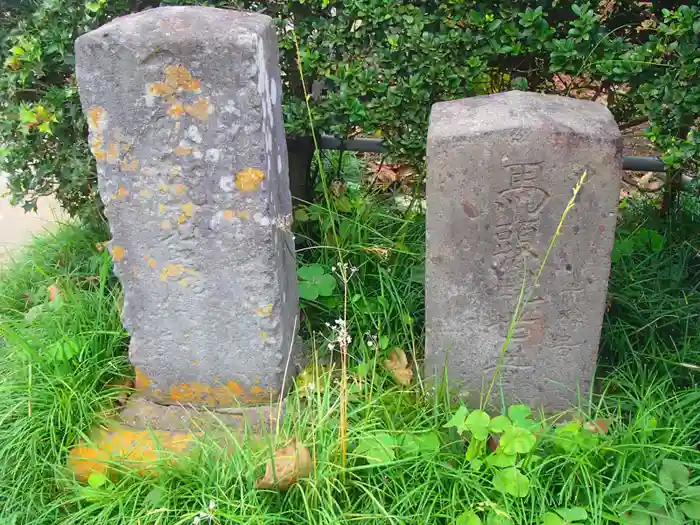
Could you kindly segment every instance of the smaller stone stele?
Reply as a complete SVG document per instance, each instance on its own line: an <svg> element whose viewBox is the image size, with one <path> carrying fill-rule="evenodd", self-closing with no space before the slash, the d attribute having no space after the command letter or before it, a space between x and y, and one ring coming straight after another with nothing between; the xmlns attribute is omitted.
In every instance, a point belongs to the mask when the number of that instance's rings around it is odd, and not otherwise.
<svg viewBox="0 0 700 525"><path fill-rule="evenodd" d="M123 413L129 428L155 427L166 433L179 417L190 424L212 410L233 424L241 417L254 427L269 418L258 413L276 413L274 406L289 387L298 348L295 341L299 312L294 240L290 231L292 210L282 109L282 95L275 24L268 16L204 7L161 7L122 17L76 39L76 71L82 104L88 121L90 148L97 161L99 188L112 234L110 246L115 269L124 289L123 322L131 337L129 355L136 372L135 386L138 396ZM185 415L181 407L200 410L200 414Z"/></svg>
<svg viewBox="0 0 700 525"><path fill-rule="evenodd" d="M587 396L594 373L606 297L611 252L615 230L622 162L620 132L610 112L600 104L561 97L516 91L435 104L432 110L428 140L426 302L426 376L440 379L447 372L449 386L478 407L502 358L499 377L491 394L492 402L523 403L552 412L569 409ZM551 252L549 248L574 188L585 171L587 178ZM513 330L508 330L522 291L529 300ZM540 267L548 251L550 255L540 275Z"/></svg>

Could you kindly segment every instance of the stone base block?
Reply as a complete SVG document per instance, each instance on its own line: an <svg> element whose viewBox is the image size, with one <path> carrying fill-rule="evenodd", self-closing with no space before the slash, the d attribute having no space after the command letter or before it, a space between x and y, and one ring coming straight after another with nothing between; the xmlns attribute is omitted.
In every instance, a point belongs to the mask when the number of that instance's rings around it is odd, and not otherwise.
<svg viewBox="0 0 700 525"><path fill-rule="evenodd" d="M212 411L199 410L182 406L168 406L155 404L137 395L130 400L115 420L106 426L92 429L88 441L74 447L69 454L67 465L79 481L86 482L92 473L108 476L121 469L133 470L140 475L152 474L157 466L169 462L175 462L194 453L203 438L213 439L222 444L225 454L233 453L248 434L252 439L252 443L260 442L269 432L274 431L278 413L278 405L223 409Z"/></svg>

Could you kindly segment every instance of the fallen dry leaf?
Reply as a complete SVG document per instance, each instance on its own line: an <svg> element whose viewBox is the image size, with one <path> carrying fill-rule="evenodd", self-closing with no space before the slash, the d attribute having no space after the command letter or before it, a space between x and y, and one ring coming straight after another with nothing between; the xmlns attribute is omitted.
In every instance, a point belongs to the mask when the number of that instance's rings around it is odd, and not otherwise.
<svg viewBox="0 0 700 525"><path fill-rule="evenodd" d="M390 372L398 384L405 386L410 386L413 376L413 371L409 363L405 352L399 348L395 348L390 351L388 359L384 361L384 366L386 370Z"/></svg>
<svg viewBox="0 0 700 525"><path fill-rule="evenodd" d="M584 428L592 432L602 434L607 434L609 430L609 426L614 421L611 419L598 419L584 423Z"/></svg>
<svg viewBox="0 0 700 525"><path fill-rule="evenodd" d="M377 255L382 259L386 259L388 257L389 253L389 249L385 248L377 247L363 247L362 249L367 252L369 252L373 253Z"/></svg>
<svg viewBox="0 0 700 525"><path fill-rule="evenodd" d="M272 489L277 488L281 491L285 491L300 479L309 475L312 469L313 464L311 456L308 450L302 445L298 443L296 439L292 439L292 441L286 446L277 450L274 456L274 460L268 462L264 476L255 482L255 487L261 489Z"/></svg>

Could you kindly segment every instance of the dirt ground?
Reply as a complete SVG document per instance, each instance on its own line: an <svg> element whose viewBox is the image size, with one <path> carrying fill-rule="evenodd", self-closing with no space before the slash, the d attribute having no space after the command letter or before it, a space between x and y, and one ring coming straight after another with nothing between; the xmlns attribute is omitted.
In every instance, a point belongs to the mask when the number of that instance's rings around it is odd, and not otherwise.
<svg viewBox="0 0 700 525"><path fill-rule="evenodd" d="M11 206L7 195L6 176L0 173L0 264L11 257L14 250L30 241L34 235L51 228L57 221L65 217L56 201L50 198L40 199L37 213L25 213L22 208Z"/></svg>

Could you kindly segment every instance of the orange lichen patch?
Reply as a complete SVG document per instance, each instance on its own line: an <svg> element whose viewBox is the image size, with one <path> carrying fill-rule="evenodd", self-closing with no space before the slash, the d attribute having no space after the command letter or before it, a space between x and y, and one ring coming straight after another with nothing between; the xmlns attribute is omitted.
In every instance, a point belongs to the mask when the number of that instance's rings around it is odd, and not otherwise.
<svg viewBox="0 0 700 525"><path fill-rule="evenodd" d="M179 119L185 112L182 104L178 103L174 103L169 107L167 111L168 115L176 119Z"/></svg>
<svg viewBox="0 0 700 525"><path fill-rule="evenodd" d="M148 378L139 368L135 368L135 373L134 386L136 391L140 392L144 392L148 388L150 384L150 380Z"/></svg>
<svg viewBox="0 0 700 525"><path fill-rule="evenodd" d="M255 312L256 314L262 317L269 317L272 313L273 306L274 305L270 304L256 309Z"/></svg>
<svg viewBox="0 0 700 525"><path fill-rule="evenodd" d="M163 82L156 82L148 86L149 93L159 96L172 96L178 91L182 91L196 93L200 91L201 81L198 79L193 78L190 72L182 65L176 66L167 66L165 69L165 77Z"/></svg>
<svg viewBox="0 0 700 525"><path fill-rule="evenodd" d="M184 194L187 189L186 185L184 184L179 183L174 185L174 190L176 194L180 195Z"/></svg>
<svg viewBox="0 0 700 525"><path fill-rule="evenodd" d="M186 156L192 154L193 150L194 149L190 147L178 146L174 149L174 153L179 156Z"/></svg>
<svg viewBox="0 0 700 525"><path fill-rule="evenodd" d="M114 195L115 198L123 198L129 195L129 190L122 186L119 186L118 190Z"/></svg>
<svg viewBox="0 0 700 525"><path fill-rule="evenodd" d="M250 388L249 394L245 399L250 403L262 403L271 401L275 397L275 393L267 390L257 385Z"/></svg>
<svg viewBox="0 0 700 525"><path fill-rule="evenodd" d="M182 214L178 217L178 223L183 224L187 219L191 218L194 214L195 208L193 202L189 202L181 205Z"/></svg>
<svg viewBox="0 0 700 525"><path fill-rule="evenodd" d="M112 254L113 260L118 262L119 261L123 260L123 259L125 255L125 250L123 247L119 246L113 246L112 249Z"/></svg>
<svg viewBox="0 0 700 525"><path fill-rule="evenodd" d="M113 468L109 465L115 463L134 470L143 476L151 474L158 465L171 463L179 456L191 449L195 445L196 434L188 432L172 432L157 430L135 430L129 427L117 425L107 429L100 429L93 433L92 443L82 443L71 450L68 459L67 465L79 481L85 482L93 472L108 476Z"/></svg>
<svg viewBox="0 0 700 525"><path fill-rule="evenodd" d="M101 107L93 107L88 110L88 122L91 128L101 130L106 126L107 120L107 113L105 109Z"/></svg>
<svg viewBox="0 0 700 525"><path fill-rule="evenodd" d="M194 366L199 366L200 364L200 362L198 361L193 361L192 364Z"/></svg>
<svg viewBox="0 0 700 525"><path fill-rule="evenodd" d="M120 152L119 144L116 142L112 142L107 146L107 150L106 155L107 162L112 164L117 162L119 158Z"/></svg>
<svg viewBox="0 0 700 525"><path fill-rule="evenodd" d="M157 267L157 262L154 258L146 256L145 259L149 267L150 267L154 269Z"/></svg>
<svg viewBox="0 0 700 525"><path fill-rule="evenodd" d="M95 135L91 137L90 144L90 149L93 154L97 160L105 160L105 154L103 148L104 144L103 139L101 135Z"/></svg>
<svg viewBox="0 0 700 525"><path fill-rule="evenodd" d="M169 397L171 402L183 404L202 405L213 407L223 406L234 407L243 404L256 404L269 401L274 396L274 392L269 391L257 386L252 387L248 393L238 382L230 381L225 384L215 386L206 383L196 382L179 384L171 387L169 391Z"/></svg>
<svg viewBox="0 0 700 525"><path fill-rule="evenodd" d="M128 161L122 161L121 166L122 171L127 172L133 172L137 170L139 166L139 161L135 159Z"/></svg>
<svg viewBox="0 0 700 525"><path fill-rule="evenodd" d="M251 192L259 189L260 185L264 178L264 172L261 170L253 168L248 168L239 172L236 176L236 186L240 191L247 192Z"/></svg>
<svg viewBox="0 0 700 525"><path fill-rule="evenodd" d="M160 276L160 281L165 281L171 278L179 278L188 275L195 276L197 275L196 271L187 268L181 264L167 264L162 270Z"/></svg>
<svg viewBox="0 0 700 525"><path fill-rule="evenodd" d="M208 120L210 114L212 113L213 109L207 97L198 98L193 104L185 104L184 109L186 113L200 120L204 121Z"/></svg>
<svg viewBox="0 0 700 525"><path fill-rule="evenodd" d="M223 218L227 220L231 220L235 217L237 217L243 219L244 219L248 220L250 215L248 211L242 211L224 210L223 213Z"/></svg>

